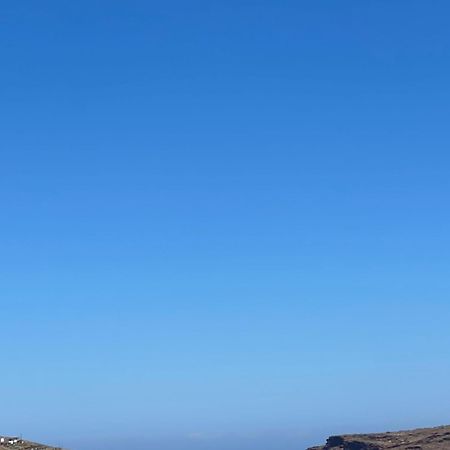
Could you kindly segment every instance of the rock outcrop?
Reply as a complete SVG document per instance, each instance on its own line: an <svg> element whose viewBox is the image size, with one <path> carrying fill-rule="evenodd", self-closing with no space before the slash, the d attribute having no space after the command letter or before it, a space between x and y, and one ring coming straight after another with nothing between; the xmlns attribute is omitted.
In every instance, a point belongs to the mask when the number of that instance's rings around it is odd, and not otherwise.
<svg viewBox="0 0 450 450"><path fill-rule="evenodd" d="M450 450L450 426L444 426L442 427L419 429L408 431L393 432L370 434L362 434L331 436L327 439L325 446L313 447L307 450L385 450L389 449L402 450Z"/></svg>

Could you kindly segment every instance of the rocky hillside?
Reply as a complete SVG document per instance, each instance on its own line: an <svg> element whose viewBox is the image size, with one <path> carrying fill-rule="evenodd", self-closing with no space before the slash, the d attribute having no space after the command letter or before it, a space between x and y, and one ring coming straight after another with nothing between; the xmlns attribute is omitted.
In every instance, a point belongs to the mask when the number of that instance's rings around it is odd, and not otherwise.
<svg viewBox="0 0 450 450"><path fill-rule="evenodd" d="M371 434L363 434L330 436L327 440L324 446L313 447L307 450L383 450L387 449L404 450L450 450L450 426L443 426L443 427L420 429L408 431L394 432Z"/></svg>
<svg viewBox="0 0 450 450"><path fill-rule="evenodd" d="M30 441L24 440L20 438L4 437L0 435L0 450L62 450L62 449Z"/></svg>

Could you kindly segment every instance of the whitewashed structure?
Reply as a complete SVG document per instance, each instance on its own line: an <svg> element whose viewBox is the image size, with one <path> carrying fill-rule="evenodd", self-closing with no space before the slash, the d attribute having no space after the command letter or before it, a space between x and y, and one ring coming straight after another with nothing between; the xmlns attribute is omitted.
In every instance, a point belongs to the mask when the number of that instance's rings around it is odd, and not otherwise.
<svg viewBox="0 0 450 450"><path fill-rule="evenodd" d="M3 444L9 444L13 445L19 443L21 439L18 437L12 437L4 436L0 436L0 445Z"/></svg>

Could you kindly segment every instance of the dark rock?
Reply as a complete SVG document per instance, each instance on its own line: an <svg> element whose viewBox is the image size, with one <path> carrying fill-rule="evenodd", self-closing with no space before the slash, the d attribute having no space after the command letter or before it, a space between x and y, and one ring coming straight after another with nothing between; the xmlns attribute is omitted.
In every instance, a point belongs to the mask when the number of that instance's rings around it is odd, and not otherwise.
<svg viewBox="0 0 450 450"><path fill-rule="evenodd" d="M307 450L385 450L389 449L402 450L450 450L450 426L443 426L443 427L419 429L408 431L391 432L387 433L347 435L331 436L327 439L325 446L313 447Z"/></svg>

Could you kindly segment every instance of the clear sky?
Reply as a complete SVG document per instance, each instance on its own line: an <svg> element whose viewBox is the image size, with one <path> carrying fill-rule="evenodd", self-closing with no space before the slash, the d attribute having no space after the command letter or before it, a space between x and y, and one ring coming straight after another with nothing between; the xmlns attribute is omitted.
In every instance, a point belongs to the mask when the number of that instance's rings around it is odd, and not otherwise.
<svg viewBox="0 0 450 450"><path fill-rule="evenodd" d="M0 185L1 205L0 272L1 318L0 433L19 434L80 450L116 450L131 440L134 449L300 450L332 433L381 430L449 423L450 217L450 88L450 3L443 0L218 1L6 0L0 5Z"/></svg>

